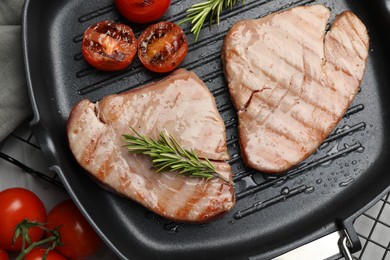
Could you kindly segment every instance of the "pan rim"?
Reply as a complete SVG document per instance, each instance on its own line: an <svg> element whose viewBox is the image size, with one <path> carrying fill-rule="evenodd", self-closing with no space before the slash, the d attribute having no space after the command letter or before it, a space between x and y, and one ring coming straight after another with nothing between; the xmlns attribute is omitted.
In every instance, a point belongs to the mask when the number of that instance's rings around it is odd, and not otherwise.
<svg viewBox="0 0 390 260"><path fill-rule="evenodd" d="M29 51L28 44L29 39L27 34L28 30L27 18L28 14L28 8L32 0L26 0L25 3L23 13L23 24L22 28L23 38L23 50L24 54L25 70L30 99L33 110L34 118L31 122L31 124L35 129L39 130L44 128L44 120L40 114L39 110L39 106L35 97L33 86L31 71L31 62L28 55ZM78 199L76 194L73 193L73 191L67 182L61 169L59 161L53 160L53 156L47 156L48 151L46 151L44 155L46 160L52 165L51 168L55 170L60 172L59 176L65 185L72 198L83 214L93 226L103 238L106 243L108 243L109 247L115 251L119 255L124 259L126 258L105 235L100 229L89 215L82 204ZM369 204L367 204L362 208L356 210L356 212L347 219L352 221L356 219L356 217L365 211L373 205L383 197L386 193L390 192L390 186L389 186L380 193L380 194L373 198ZM46 141L41 139L43 138L38 136L38 140L40 138L39 142L44 144Z"/></svg>

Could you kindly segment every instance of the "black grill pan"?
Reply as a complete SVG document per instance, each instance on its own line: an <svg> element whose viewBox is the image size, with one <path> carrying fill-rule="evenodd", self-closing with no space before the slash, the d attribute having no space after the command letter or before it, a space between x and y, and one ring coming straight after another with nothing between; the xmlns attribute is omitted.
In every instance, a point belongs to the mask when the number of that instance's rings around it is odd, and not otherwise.
<svg viewBox="0 0 390 260"><path fill-rule="evenodd" d="M163 76L146 71L137 60L129 68L119 72L108 73L96 71L85 62L81 53L81 40L84 30L93 23L107 19L113 19L127 23L117 12L111 0L26 0L23 16L23 43L27 80L34 113L35 132L52 170L56 171L70 194L80 209L107 244L122 258L131 259L246 259L252 256L259 259L271 258L295 247L339 229L349 228L358 214L389 190L390 180L390 103L389 46L390 24L389 1L381 0L362 1L294 0L246 0L244 4L239 3L231 10L226 10L222 13L220 26L213 26L211 32L207 27L203 28L199 41L195 43L188 24L182 25L190 41L189 52L182 66L197 73L209 87L215 97L218 108L226 124L228 146L231 157L230 163L233 169L237 202L233 210L222 218L204 225L178 224L155 215L136 203L104 190L85 174L72 157L67 144L65 126L70 110L80 99L87 98L96 101L109 94L122 92L158 79ZM299 5L308 5L320 2L331 8L333 15L347 9L356 13L368 27L371 40L369 58L364 79L360 90L348 111L335 130L318 150L300 165L282 176L267 176L245 167L239 153L236 112L231 103L221 67L220 53L222 42L227 30L240 19L261 17L273 12ZM184 18L186 9L198 1L173 0L171 7L163 19L178 22ZM137 36L146 27L131 25ZM360 246L354 243L354 251Z"/></svg>

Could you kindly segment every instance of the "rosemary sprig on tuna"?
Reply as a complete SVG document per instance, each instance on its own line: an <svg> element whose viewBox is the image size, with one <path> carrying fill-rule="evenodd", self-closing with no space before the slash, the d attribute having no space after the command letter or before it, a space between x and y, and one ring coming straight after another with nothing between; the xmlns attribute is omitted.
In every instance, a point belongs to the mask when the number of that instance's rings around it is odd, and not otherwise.
<svg viewBox="0 0 390 260"><path fill-rule="evenodd" d="M195 41L197 41L201 30L206 19L209 15L209 23L210 29L214 20L215 20L219 26L220 17L221 11L222 13L223 8L228 8L232 9L235 4L236 4L237 0L209 0L191 6L187 11L187 15L185 19L178 24L187 22L191 22L192 26L191 31L195 36ZM244 3L244 0L241 1Z"/></svg>
<svg viewBox="0 0 390 260"><path fill-rule="evenodd" d="M135 135L123 134L126 143L125 145L130 153L147 155L151 157L153 166L157 172L172 171L177 171L181 174L186 176L200 178L204 178L208 180L212 178L219 178L232 185L232 182L217 172L215 166L206 158L201 160L195 153L193 150L184 149L172 135L167 136L164 132L160 133L159 139L156 140L145 136L137 132L135 129L131 128Z"/></svg>

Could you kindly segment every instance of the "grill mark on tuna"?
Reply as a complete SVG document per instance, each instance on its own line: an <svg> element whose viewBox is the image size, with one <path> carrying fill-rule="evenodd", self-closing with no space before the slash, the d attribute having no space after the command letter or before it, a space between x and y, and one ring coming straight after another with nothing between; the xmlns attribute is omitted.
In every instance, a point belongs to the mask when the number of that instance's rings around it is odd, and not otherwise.
<svg viewBox="0 0 390 260"><path fill-rule="evenodd" d="M355 39L359 39L360 43L368 50L368 46L363 39L361 34L357 30L355 24L351 22L352 16L348 11L344 13L344 19L340 20L340 14L336 19L335 23L339 23L338 31L345 34L348 39L353 47L353 50L347 48L347 46L342 44L342 42L337 38L336 38L334 34L328 34L327 37L329 41L329 37L340 45L338 46L343 46L348 58L357 54L359 58L362 62L364 67L364 56L363 58L355 45ZM338 70L340 70L350 77L355 78L353 75L354 73L348 70L350 68L341 67L328 60L327 63L331 64ZM350 31L351 30L344 30L347 25L354 30ZM356 23L358 23L361 21L356 20L356 16L355 19ZM351 34L354 33L354 35Z"/></svg>
<svg viewBox="0 0 390 260"><path fill-rule="evenodd" d="M346 75L344 76L347 76L353 79L355 79L351 73L351 72L342 67L341 67L337 64L333 63L335 62L330 61L326 61L327 65L332 65L335 70L336 71L340 71Z"/></svg>
<svg viewBox="0 0 390 260"><path fill-rule="evenodd" d="M302 92L304 92L304 90L303 89L300 94L292 90L289 92L295 96L300 97L300 101L301 100L312 105L317 108L322 110L325 112L329 112L336 116L332 111L325 107L319 106L319 104L315 101L308 98L302 97ZM262 73L269 79L274 82L277 82L278 86L281 86L285 88L283 89L289 89L290 85L287 88L286 85L281 82L279 82L277 78L275 78L264 70L263 68L259 68L259 67L252 63L251 63L253 68L254 68ZM239 108L239 110L245 110L249 105L251 101L252 97L255 93L267 90L267 88L259 90L257 90L253 91L250 99L246 102L242 108ZM322 83L317 79L310 78L311 82L315 82L319 85L332 89L331 86L325 85ZM278 107L272 106L264 97L263 101L269 105L270 105L270 107L276 108ZM295 69L296 69L303 74L305 73L294 66L291 66ZM309 51L314 52L314 51L308 48L304 48ZM290 63L286 62L286 64L291 65ZM250 87L246 87L247 89L251 89ZM325 38L324 36L324 40L325 42ZM284 59L281 60L285 61ZM271 94L267 97L268 98ZM305 69L305 64L304 67ZM286 95L288 94L287 92Z"/></svg>
<svg viewBox="0 0 390 260"><path fill-rule="evenodd" d="M192 208L196 208L195 207L200 200L206 196L211 196L205 192L210 189L210 187L211 183L209 182L206 184L204 184L200 186L201 187L197 186L193 189L193 194L192 196L188 196L185 203L183 203L183 207L179 208L176 212L177 216L181 217L183 219L187 217Z"/></svg>
<svg viewBox="0 0 390 260"><path fill-rule="evenodd" d="M264 159L268 162L273 161L279 161L279 163L289 163L289 161L281 155L280 151L273 149L266 149L270 147L269 146L268 144L272 144L276 145L278 143L276 142L291 143L296 143L291 140L292 139L287 139L284 135L280 135L277 133L273 132L266 128L264 128L265 131L263 136L262 137L264 141L264 142L259 145L259 153L263 154L258 158ZM291 149L286 152L290 152L296 153L296 149ZM277 142L274 141L277 140Z"/></svg>
<svg viewBox="0 0 390 260"><path fill-rule="evenodd" d="M291 113L290 116L295 120L305 127L306 127L314 131L319 135L323 135L323 130L319 127L312 121L310 122L306 122L302 119L301 119L294 114L296 113ZM311 123L313 124L310 124Z"/></svg>
<svg viewBox="0 0 390 260"><path fill-rule="evenodd" d="M334 116L336 116L333 112L328 109L328 108L320 106L317 102L306 97L304 97L300 94L295 92L296 91L291 90L291 94L292 94L298 97L298 96L302 96L299 98L299 102L305 102L316 108L321 110L326 113L330 113ZM252 98L255 93L261 92L268 89L264 89L262 90L257 90L253 91L253 92L250 99L248 101L243 107L244 108L237 109L240 111L245 111L248 107L251 102ZM276 108L278 107L272 106L272 104L266 99L264 98L260 99L270 107L272 108ZM283 84L281 84L279 85L283 86ZM304 92L303 90L302 93Z"/></svg>
<svg viewBox="0 0 390 260"><path fill-rule="evenodd" d="M291 134L288 134L282 131L276 127L270 124L265 124L264 127L265 130L269 132L271 132L285 138L285 139L293 142L298 145L300 144L300 141L295 137Z"/></svg>
<svg viewBox="0 0 390 260"><path fill-rule="evenodd" d="M199 194L195 194L192 196L187 198L186 202L182 205L184 206L178 210L176 214L180 217L183 218L187 217L188 214L191 210L191 208L194 208L196 204L200 201L202 197L200 194L201 194L198 189L197 192ZM204 191L203 194L205 193ZM208 184L207 185L208 187Z"/></svg>
<svg viewBox="0 0 390 260"><path fill-rule="evenodd" d="M240 108L238 109L242 111L246 109L247 109L252 101L254 95L258 93L261 93L268 90L271 90L271 88L267 87L265 87L259 90L253 90L251 95L247 102L246 102L242 108ZM277 108L277 104L276 106L268 100L272 95L272 93L279 87L276 87L276 88L272 90L268 96L258 95L260 99L272 109ZM267 75L267 73L265 71L259 68L258 70L260 70L266 77L272 81L277 81L271 77L273 76ZM285 87L285 84L280 83L282 82L277 82L277 85L281 87L282 90L286 90L286 92L288 91L289 87ZM244 84L243 86L244 86L248 89L250 89L251 88Z"/></svg>
<svg viewBox="0 0 390 260"><path fill-rule="evenodd" d="M112 151L108 156L107 154L106 160L104 160L98 168L97 178L102 181L104 182L106 178L109 174L111 171L111 167L112 169L110 162L112 154Z"/></svg>
<svg viewBox="0 0 390 260"><path fill-rule="evenodd" d="M351 68L345 67L345 64L341 64L342 67L340 67L337 65L333 63L331 64L333 64L348 75L351 76L354 74L350 71L348 70ZM343 57L353 55L354 53L353 54L352 50L348 49L347 46L343 46L344 52L347 54L344 56L343 54ZM331 35L326 39L328 40L333 39L331 40L338 42L340 46L342 43L340 40L333 35ZM345 34L349 39L353 44L353 42L349 36L348 34L343 31L340 31ZM327 61L328 63L331 61ZM360 56L359 58L361 58Z"/></svg>
<svg viewBox="0 0 390 260"><path fill-rule="evenodd" d="M128 175L124 175L124 174L120 176L120 182L118 190L121 192L125 192L129 187L131 185L131 181ZM144 197L142 193L138 191L135 192L135 193L137 197L141 200L145 198Z"/></svg>
<svg viewBox="0 0 390 260"><path fill-rule="evenodd" d="M296 120L296 118L294 118L289 112L288 117L286 120L292 120L296 122L304 127L308 128L308 129L313 131L318 132L315 128L315 127L307 123ZM260 123L260 125L264 125L267 124L268 120L273 114L279 106L280 104L283 100L281 100L277 106L272 108L270 112L268 113L267 117L263 119ZM298 145L299 141L299 140L295 138L292 139L297 142ZM273 126L272 128L276 130L275 126L274 128ZM288 92L284 95L287 96ZM269 127L270 127L269 123L268 126ZM284 134L282 135L286 135L286 136L288 135Z"/></svg>
<svg viewBox="0 0 390 260"><path fill-rule="evenodd" d="M310 106L311 106L315 109L321 110L323 113L327 113L331 115L333 117L337 117L329 109L325 109L319 106L313 101L309 99L300 97L298 103L301 102L305 102ZM262 96L258 96L261 101L268 106L270 111L267 116L267 117L262 120L260 124L260 125L264 125L272 114L278 107L269 102L267 98L265 98ZM323 134L322 130L317 128L313 121L312 123L314 124L310 124L296 118L291 114L290 113L290 117L304 126L309 128L319 134L323 135ZM238 110L245 112L248 108L255 94L260 92L262 92L258 90L253 92L250 98L243 108ZM279 104L284 100L282 100L277 104ZM286 92L285 96L288 94Z"/></svg>
<svg viewBox="0 0 390 260"><path fill-rule="evenodd" d="M96 148L102 135L100 132L98 136L93 136L95 137L91 139L88 145L87 145L82 153L81 158L86 164L90 164L90 162L94 159L95 151L96 153Z"/></svg>
<svg viewBox="0 0 390 260"><path fill-rule="evenodd" d="M293 68L298 72L304 74L304 73L300 68L295 65L290 63L287 59L279 55L273 50L268 48L268 52L272 52L273 53L282 61L286 64ZM266 71L262 68L259 67L252 63L251 62L251 67L252 67L263 73L265 75L270 79L274 81L279 83L280 84L275 77ZM282 83L281 85L283 85Z"/></svg>
<svg viewBox="0 0 390 260"><path fill-rule="evenodd" d="M362 37L362 36L358 31L356 27L354 21L353 23L352 19L355 20L356 23L360 23L360 21L359 21L348 12L346 12L346 19L348 23L348 24L353 30L360 41L360 42L364 47L368 49L368 44L366 44L366 42Z"/></svg>
<svg viewBox="0 0 390 260"><path fill-rule="evenodd" d="M251 62L251 67L252 67L257 70L264 74L267 78L267 79L273 81L271 82L275 82L279 85L282 86L286 89L287 89L286 85L279 81L279 78L273 76L270 72L271 71L264 70L266 69L261 68L256 65L252 63ZM304 73L302 72L298 70L299 72Z"/></svg>
<svg viewBox="0 0 390 260"><path fill-rule="evenodd" d="M358 55L361 60L363 60L363 57L361 55L357 46L357 44L362 44L363 46L365 45L360 42L357 42L356 39L356 31L354 34L354 31L347 31L343 30L343 31L347 36L351 42L353 48L354 49L350 51L352 51Z"/></svg>
<svg viewBox="0 0 390 260"><path fill-rule="evenodd" d="M292 26L296 24L294 21L294 17L297 22L302 21L304 21L305 25L314 29L313 23L307 23L307 21L299 16L298 15L297 13L293 12L289 12L289 16L285 18L287 22L282 24L288 28L290 28L287 26ZM303 30L303 28L300 28L294 27L294 32L295 30L296 35L301 34L305 36L309 36L310 38L314 38L311 32L313 31L311 30ZM285 33L289 35L290 36L294 37L294 39L296 39L290 32L289 30L288 33L286 31ZM276 29L282 30L278 27L272 26ZM298 42L302 43L301 39L300 41L299 39ZM277 20L280 22L285 22L283 21ZM312 17L319 18L315 16L314 16ZM307 14L308 16L311 14ZM285 29L287 28L282 28Z"/></svg>

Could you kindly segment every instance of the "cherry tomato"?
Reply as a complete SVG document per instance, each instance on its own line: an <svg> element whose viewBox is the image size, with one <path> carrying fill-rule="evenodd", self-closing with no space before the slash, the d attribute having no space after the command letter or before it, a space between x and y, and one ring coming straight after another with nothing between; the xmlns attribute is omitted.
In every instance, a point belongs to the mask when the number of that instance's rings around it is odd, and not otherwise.
<svg viewBox="0 0 390 260"><path fill-rule="evenodd" d="M27 219L31 221L35 221L41 223L45 222L47 216L45 207L41 200L32 192L23 188L11 188L0 192L0 246L8 250L15 251L22 249L22 240L20 235L13 245L11 246L15 231L15 228L22 220ZM38 227L33 227L28 229L28 234L32 242L39 241L44 233L42 229Z"/></svg>
<svg viewBox="0 0 390 260"><path fill-rule="evenodd" d="M82 44L82 52L87 62L94 67L100 70L109 71L115 71L123 69L129 65L135 57L137 45L136 38L132 30L129 26L110 20L106 20L97 23L91 26L84 32Z"/></svg>
<svg viewBox="0 0 390 260"><path fill-rule="evenodd" d="M121 15L130 21L136 23L149 23L154 21L162 17L166 12L171 4L171 0L115 0L115 2L117 9Z"/></svg>
<svg viewBox="0 0 390 260"><path fill-rule="evenodd" d="M159 22L159 23L149 26L141 35L138 39L138 57L146 68L152 71L162 73L171 71L177 67L184 59L188 50L188 42L182 29L177 25L171 22Z"/></svg>
<svg viewBox="0 0 390 260"><path fill-rule="evenodd" d="M65 200L54 207L49 213L47 219L47 228L52 229L59 227L59 232L61 236L61 242L64 246L57 246L54 250L71 259L81 259L93 254L98 249L101 244L101 240L71 200Z"/></svg>
<svg viewBox="0 0 390 260"><path fill-rule="evenodd" d="M46 251L46 248L40 247L35 247L25 256L24 260L42 260L43 257ZM46 257L46 260L67 260L67 258L56 252L51 250Z"/></svg>
<svg viewBox="0 0 390 260"><path fill-rule="evenodd" d="M8 260L9 258L8 254L6 250L2 248L0 248L0 260Z"/></svg>

